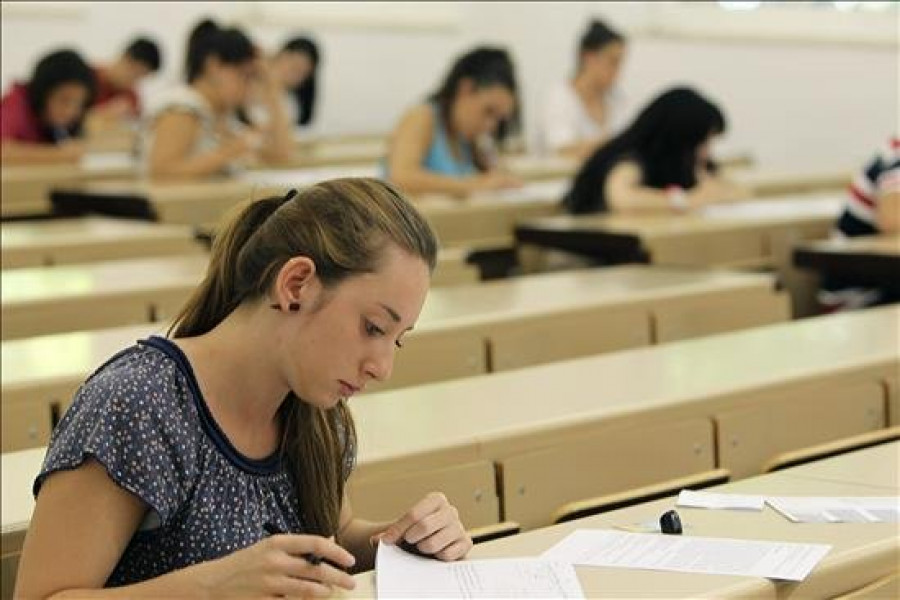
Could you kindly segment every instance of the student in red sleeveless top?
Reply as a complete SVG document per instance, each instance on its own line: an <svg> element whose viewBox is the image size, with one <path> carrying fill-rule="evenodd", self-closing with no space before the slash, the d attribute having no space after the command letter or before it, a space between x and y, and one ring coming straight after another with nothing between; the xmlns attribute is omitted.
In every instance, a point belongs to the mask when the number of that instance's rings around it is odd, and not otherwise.
<svg viewBox="0 0 900 600"><path fill-rule="evenodd" d="M69 50L61 50L48 54L38 62L28 83L16 83L4 96L0 105L0 152L3 164L35 164L79 160L85 150L83 144L79 139L86 108L90 105L97 89L92 70L76 52Z"/></svg>

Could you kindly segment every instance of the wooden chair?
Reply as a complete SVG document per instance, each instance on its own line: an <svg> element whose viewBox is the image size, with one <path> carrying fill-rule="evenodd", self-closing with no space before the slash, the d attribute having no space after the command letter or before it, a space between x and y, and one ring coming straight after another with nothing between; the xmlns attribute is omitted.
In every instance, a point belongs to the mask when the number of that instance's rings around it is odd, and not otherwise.
<svg viewBox="0 0 900 600"><path fill-rule="evenodd" d="M900 440L900 426L896 426L885 429L870 432L834 441L780 454L769 460L762 469L764 473L772 472L839 455L845 453L895 441Z"/></svg>
<svg viewBox="0 0 900 600"><path fill-rule="evenodd" d="M638 504L652 501L673 495L684 489L700 489L729 482L730 472L726 469L715 469L696 474L630 490L624 492L567 503L555 511L552 520L554 524L561 523L594 515Z"/></svg>

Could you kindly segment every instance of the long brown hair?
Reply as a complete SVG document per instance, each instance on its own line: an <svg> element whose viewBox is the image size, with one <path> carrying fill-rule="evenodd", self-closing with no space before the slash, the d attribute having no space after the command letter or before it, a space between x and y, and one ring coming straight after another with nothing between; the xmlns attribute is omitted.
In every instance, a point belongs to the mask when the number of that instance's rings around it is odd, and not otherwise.
<svg viewBox="0 0 900 600"><path fill-rule="evenodd" d="M264 198L235 207L214 239L207 275L176 318L168 334L175 338L197 336L212 330L242 303L264 300L285 261L301 255L312 259L324 288L331 288L352 275L376 271L387 245L391 243L424 260L432 271L436 263L437 243L433 231L421 215L395 188L377 179L349 178L327 181L286 196ZM344 402L329 410L313 407L290 392L278 411L284 433L280 452L292 477L302 521L311 534L332 535L338 530L346 466L352 463L356 440L351 414Z"/></svg>

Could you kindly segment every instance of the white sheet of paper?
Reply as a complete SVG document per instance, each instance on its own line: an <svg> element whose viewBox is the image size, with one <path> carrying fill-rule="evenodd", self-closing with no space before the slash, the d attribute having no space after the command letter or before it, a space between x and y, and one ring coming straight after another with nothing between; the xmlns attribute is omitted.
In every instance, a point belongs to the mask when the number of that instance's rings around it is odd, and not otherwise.
<svg viewBox="0 0 900 600"><path fill-rule="evenodd" d="M755 200L733 203L728 203L709 205L697 212L707 218L721 218L725 219L738 218L788 218L798 216L835 216L839 214L843 201L839 193L825 196L791 199L775 199Z"/></svg>
<svg viewBox="0 0 900 600"><path fill-rule="evenodd" d="M490 200L501 199L510 203L542 201L552 202L560 200L564 196L570 185L569 180L559 179L525 183L522 187L481 192L472 195L470 200L477 201L481 199Z"/></svg>
<svg viewBox="0 0 900 600"><path fill-rule="evenodd" d="M324 180L347 177L379 177L378 167L372 165L364 166L328 167L288 170L278 169L248 170L242 174L242 179L251 183L270 186L301 187L312 185Z"/></svg>
<svg viewBox="0 0 900 600"><path fill-rule="evenodd" d="M772 497L767 499L768 504L791 521L806 523L814 522L821 523L865 523L886 522L895 523L900 521L900 497Z"/></svg>
<svg viewBox="0 0 900 600"><path fill-rule="evenodd" d="M445 562L413 555L393 545L380 544L376 557L376 586L378 598L568 598L579 599L584 597L573 566L569 564L548 561L537 558L492 559Z"/></svg>
<svg viewBox="0 0 900 600"><path fill-rule="evenodd" d="M732 494L727 494L687 490L682 490L679 495L676 506L683 507L718 509L728 509L760 511L764 508L765 500L764 496Z"/></svg>
<svg viewBox="0 0 900 600"><path fill-rule="evenodd" d="M711 538L674 535L631 533L603 530L577 530L543 554L542 558L581 565L628 568L725 575L752 576L797 581L802 581L830 549L829 545L744 540L724 538Z"/></svg>
<svg viewBox="0 0 900 600"><path fill-rule="evenodd" d="M81 160L80 164L83 169L89 171L96 171L116 169L126 169L136 166L136 160L129 152L103 152L101 153L89 153L84 155Z"/></svg>

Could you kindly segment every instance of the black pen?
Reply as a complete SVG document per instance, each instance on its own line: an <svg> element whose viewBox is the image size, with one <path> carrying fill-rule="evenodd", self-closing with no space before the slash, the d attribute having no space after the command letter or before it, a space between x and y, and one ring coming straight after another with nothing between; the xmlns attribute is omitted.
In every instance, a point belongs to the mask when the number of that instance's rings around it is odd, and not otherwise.
<svg viewBox="0 0 900 600"><path fill-rule="evenodd" d="M263 524L264 531L269 535L279 535L285 533L273 523L268 521ZM307 553L302 556L307 562L314 566L321 564L322 558L312 553Z"/></svg>

